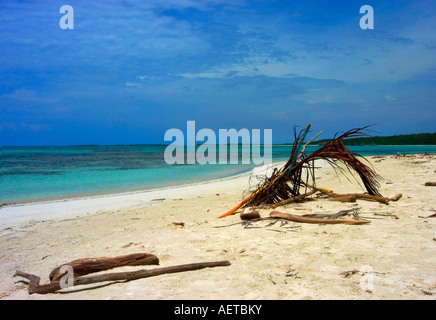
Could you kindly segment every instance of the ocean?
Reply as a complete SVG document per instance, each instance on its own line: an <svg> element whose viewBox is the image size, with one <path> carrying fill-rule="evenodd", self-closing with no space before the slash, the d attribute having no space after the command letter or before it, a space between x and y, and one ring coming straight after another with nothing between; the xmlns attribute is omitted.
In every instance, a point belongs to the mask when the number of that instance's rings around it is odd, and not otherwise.
<svg viewBox="0 0 436 320"><path fill-rule="evenodd" d="M256 165L252 163L243 165L241 160L236 164L190 164L168 165L164 159L165 145L123 145L121 146L85 146L43 147L1 147L0 204L6 204L97 195L113 193L137 191L199 182L227 177L252 170ZM406 154L436 153L436 146L348 146L350 150L363 156ZM288 145L273 145L272 150L272 156L273 162L286 161L289 157L292 146ZM319 146L307 146L306 151L307 155L316 150Z"/></svg>

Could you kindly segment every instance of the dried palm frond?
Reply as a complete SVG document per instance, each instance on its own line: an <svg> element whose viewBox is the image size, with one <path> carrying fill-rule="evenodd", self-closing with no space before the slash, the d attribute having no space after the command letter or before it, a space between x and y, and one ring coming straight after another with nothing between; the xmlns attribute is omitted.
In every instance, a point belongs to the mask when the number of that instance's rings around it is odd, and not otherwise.
<svg viewBox="0 0 436 320"><path fill-rule="evenodd" d="M283 167L279 169L275 169L270 176L265 178L249 196L234 208L223 215L220 218L227 216L231 214L241 207L248 206L255 206L278 203L300 195L300 188L315 188L315 160L323 159L341 173L344 169L339 164L344 164L346 169L351 172L355 172L361 179L367 191L371 195L380 196L378 189L380 176L370 167L359 160L360 155L354 154L345 147L342 141L344 138L362 136L362 131L367 127L354 129L348 131L338 137L334 138L319 149L307 156L304 154L304 140L310 129L310 124L297 135L295 127L294 134L295 138L290 157Z"/></svg>

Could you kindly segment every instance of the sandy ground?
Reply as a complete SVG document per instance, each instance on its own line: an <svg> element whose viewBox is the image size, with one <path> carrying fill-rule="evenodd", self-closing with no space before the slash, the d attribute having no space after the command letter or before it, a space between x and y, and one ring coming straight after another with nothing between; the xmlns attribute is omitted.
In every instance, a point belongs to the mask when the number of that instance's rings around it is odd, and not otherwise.
<svg viewBox="0 0 436 320"><path fill-rule="evenodd" d="M360 218L371 220L368 225L334 225L295 223L267 225L270 221L254 222L246 228L241 224L239 213L223 219L217 217L232 208L242 199L243 193L249 186L249 174L223 180L165 190L105 197L34 204L2 208L0 214L0 299L306 299L436 299L436 218L426 218L436 210L436 187L424 186L425 182L436 181L436 156L395 157L391 156L369 158L375 169L383 178L380 191L386 198L402 192L402 199L388 205L362 200L352 203L341 203L322 199L280 207L275 210L295 214L318 213L335 213L343 209L360 208ZM70 288L54 294L28 294L26 279L12 277L17 269L41 276L43 282L48 282L48 275L53 268L72 260L81 258L122 255L137 252L153 253L160 258L160 266L118 268L113 271L147 269L195 262L229 260L231 266L164 275L127 282L106 283ZM355 180L337 176L331 168L325 167L317 170L317 185L339 192L363 192L362 188ZM262 217L268 217L270 210L262 209L260 213ZM172 222L183 222L184 226L176 225Z"/></svg>

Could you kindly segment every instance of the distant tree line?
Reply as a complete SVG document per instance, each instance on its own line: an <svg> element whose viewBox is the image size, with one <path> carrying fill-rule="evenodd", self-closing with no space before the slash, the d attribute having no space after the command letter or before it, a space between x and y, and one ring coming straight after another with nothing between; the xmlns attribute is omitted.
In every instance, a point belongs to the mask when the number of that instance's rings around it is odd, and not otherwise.
<svg viewBox="0 0 436 320"><path fill-rule="evenodd" d="M374 136L355 138L344 139L343 142L346 145L436 145L436 133L423 133L419 134L398 135L390 136ZM325 143L330 141L330 139L323 139L312 142L311 145L321 145Z"/></svg>

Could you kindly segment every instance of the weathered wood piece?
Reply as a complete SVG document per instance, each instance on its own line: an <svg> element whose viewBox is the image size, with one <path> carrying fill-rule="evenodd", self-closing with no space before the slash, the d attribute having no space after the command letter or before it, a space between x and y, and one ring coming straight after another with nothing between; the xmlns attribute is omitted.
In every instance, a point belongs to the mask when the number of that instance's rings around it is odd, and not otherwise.
<svg viewBox="0 0 436 320"><path fill-rule="evenodd" d="M376 196L363 193L352 193L350 194L334 194L334 197L349 196L353 196L357 198L355 199L361 199L379 202L384 204L388 204L389 202L389 198L384 197L380 196Z"/></svg>
<svg viewBox="0 0 436 320"><path fill-rule="evenodd" d="M331 219L315 218L311 218L295 215L290 214L288 213L284 213L276 211L272 211L270 214L270 217L275 218L281 218L297 222L307 223L324 224L341 224L358 225L370 223L370 221L366 220L361 220L339 219Z"/></svg>
<svg viewBox="0 0 436 320"><path fill-rule="evenodd" d="M288 199L281 201L277 203L271 204L266 206L266 208L269 208L274 209L280 206L283 206L293 202L296 202L304 200L308 197L314 194L317 190L314 189L304 194L299 195L297 196L291 197Z"/></svg>
<svg viewBox="0 0 436 320"><path fill-rule="evenodd" d="M329 199L331 201L348 202L356 202L356 196L354 195L343 195L339 196L334 196Z"/></svg>
<svg viewBox="0 0 436 320"><path fill-rule="evenodd" d="M397 219L398 221L399 217L397 215L391 214L375 213L374 214L374 215L379 216L385 216L390 217L394 219Z"/></svg>
<svg viewBox="0 0 436 320"><path fill-rule="evenodd" d="M429 218L436 217L436 212L427 216L422 216L420 215L417 217L422 218Z"/></svg>
<svg viewBox="0 0 436 320"><path fill-rule="evenodd" d="M313 218L332 219L336 219L343 216L347 215L351 213L353 214L354 219L358 219L358 210L356 209L349 209L347 210L343 210L337 213L333 214L306 214L302 215L302 217L309 218Z"/></svg>
<svg viewBox="0 0 436 320"><path fill-rule="evenodd" d="M230 262L227 260L222 261L204 262L179 265L148 270L144 269L135 271L102 274L91 276L84 276L72 279L74 280L73 285L67 287L86 285L108 281L128 281L155 276L172 273L182 272L222 266L229 266ZM64 283L63 285L61 281L53 281L47 284L40 284L40 277L35 275L17 270L14 276L19 276L29 280L29 284L28 291L30 295L35 293L42 294L53 293L66 288Z"/></svg>
<svg viewBox="0 0 436 320"><path fill-rule="evenodd" d="M258 219L260 218L260 216L259 212L252 207L247 207L241 212L240 216L241 220L245 220Z"/></svg>
<svg viewBox="0 0 436 320"><path fill-rule="evenodd" d="M361 199L365 200L376 201L384 204L388 204L390 199L382 196L372 195L365 193L360 193L340 194L335 193L332 191L327 191L327 189L320 188L316 188L316 190L322 193L327 195L332 198L340 198L344 197L345 200L347 196L348 197L354 197L357 199Z"/></svg>
<svg viewBox="0 0 436 320"><path fill-rule="evenodd" d="M390 201L398 201L402 196L402 194L400 193L398 194L397 194L390 198Z"/></svg>
<svg viewBox="0 0 436 320"><path fill-rule="evenodd" d="M111 269L118 267L127 266L152 265L159 265L159 259L155 255L146 253L135 253L126 255L114 257L105 257L91 258L79 259L69 262L57 267L50 272L49 279L52 281L56 281L62 278L65 274L65 272L60 272L62 266L70 266L74 272L74 278L88 274Z"/></svg>
<svg viewBox="0 0 436 320"><path fill-rule="evenodd" d="M185 223L183 222L172 222L173 225L184 227L185 225Z"/></svg>

